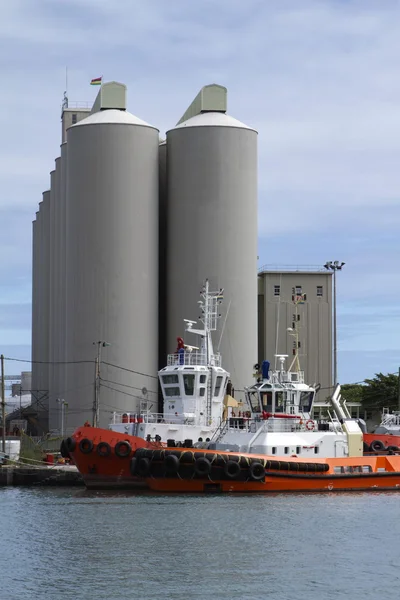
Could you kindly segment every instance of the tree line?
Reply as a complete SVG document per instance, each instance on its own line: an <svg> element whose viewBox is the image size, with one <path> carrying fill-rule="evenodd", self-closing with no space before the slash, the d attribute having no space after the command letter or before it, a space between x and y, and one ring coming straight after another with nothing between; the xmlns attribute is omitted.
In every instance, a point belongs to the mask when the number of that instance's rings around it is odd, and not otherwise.
<svg viewBox="0 0 400 600"><path fill-rule="evenodd" d="M347 402L356 401L361 402L362 406L365 410L382 410L385 406L391 410L400 410L399 403L399 376L396 374L388 374L378 373L371 379L366 379L363 383L341 385L341 395Z"/></svg>

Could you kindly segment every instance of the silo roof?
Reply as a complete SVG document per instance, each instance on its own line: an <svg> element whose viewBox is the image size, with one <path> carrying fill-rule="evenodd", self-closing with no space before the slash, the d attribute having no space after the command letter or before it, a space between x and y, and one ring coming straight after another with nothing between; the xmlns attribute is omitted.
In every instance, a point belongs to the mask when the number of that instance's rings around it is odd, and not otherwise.
<svg viewBox="0 0 400 600"><path fill-rule="evenodd" d="M245 129L255 131L257 131L236 119L222 112L216 112L205 112L197 115L177 125L174 129L181 129L187 127L201 127L205 126L226 127Z"/></svg>
<svg viewBox="0 0 400 600"><path fill-rule="evenodd" d="M98 111L84 119L73 125L72 128L79 127L86 125L103 124L123 124L141 126L157 129L157 128L132 114L124 110L112 109Z"/></svg>

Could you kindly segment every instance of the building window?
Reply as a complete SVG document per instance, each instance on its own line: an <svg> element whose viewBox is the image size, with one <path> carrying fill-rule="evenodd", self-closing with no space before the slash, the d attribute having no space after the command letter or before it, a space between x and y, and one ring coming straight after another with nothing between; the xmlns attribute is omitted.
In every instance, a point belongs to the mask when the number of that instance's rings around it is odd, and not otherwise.
<svg viewBox="0 0 400 600"><path fill-rule="evenodd" d="M280 296L280 285L274 285L274 296Z"/></svg>
<svg viewBox="0 0 400 600"><path fill-rule="evenodd" d="M74 113L72 115L72 123L73 125L77 123L77 115L78 114Z"/></svg>
<svg viewBox="0 0 400 600"><path fill-rule="evenodd" d="M323 286L317 286L317 297L322 297L323 295Z"/></svg>

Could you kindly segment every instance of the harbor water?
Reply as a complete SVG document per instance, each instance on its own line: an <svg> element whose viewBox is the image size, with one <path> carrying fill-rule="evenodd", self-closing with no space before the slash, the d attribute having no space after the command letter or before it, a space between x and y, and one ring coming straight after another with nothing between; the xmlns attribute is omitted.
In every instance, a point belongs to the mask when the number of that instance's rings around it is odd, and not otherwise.
<svg viewBox="0 0 400 600"><path fill-rule="evenodd" d="M0 600L62 600L66 599L103 600L191 599L234 600L320 600L331 599L374 600L397 597L400 579L400 559L398 549L400 534L400 495L396 493L375 493L259 496L170 496L138 495L120 492L92 492L76 488L1 488L0 493L0 526L2 545L0 576Z"/></svg>

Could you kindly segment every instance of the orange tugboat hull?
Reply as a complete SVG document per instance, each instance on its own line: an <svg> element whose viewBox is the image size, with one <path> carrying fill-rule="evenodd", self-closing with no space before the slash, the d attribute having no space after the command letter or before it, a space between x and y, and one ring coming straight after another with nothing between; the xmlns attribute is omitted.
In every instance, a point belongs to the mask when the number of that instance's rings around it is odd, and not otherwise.
<svg viewBox="0 0 400 600"><path fill-rule="evenodd" d="M131 459L138 448L158 448L163 447L158 443L148 442L142 438L116 432L111 430L84 426L77 429L71 437L65 440L66 450L81 474L87 488L94 489L143 489L147 487L146 481L142 478L132 475L130 469Z"/></svg>
<svg viewBox="0 0 400 600"><path fill-rule="evenodd" d="M137 461L150 456L154 457L146 482L150 490L161 493L253 493L354 491L400 490L400 455L390 456L327 458L305 463L296 458L278 460L272 456L228 453L208 451L197 452L182 449L149 454L140 450L136 453ZM171 473L175 459L165 459L173 453L179 462L176 472ZM212 464L208 474L205 469L206 461ZM197 461L201 461L202 472L195 466L201 464ZM239 466L235 467L231 464L236 462Z"/></svg>

